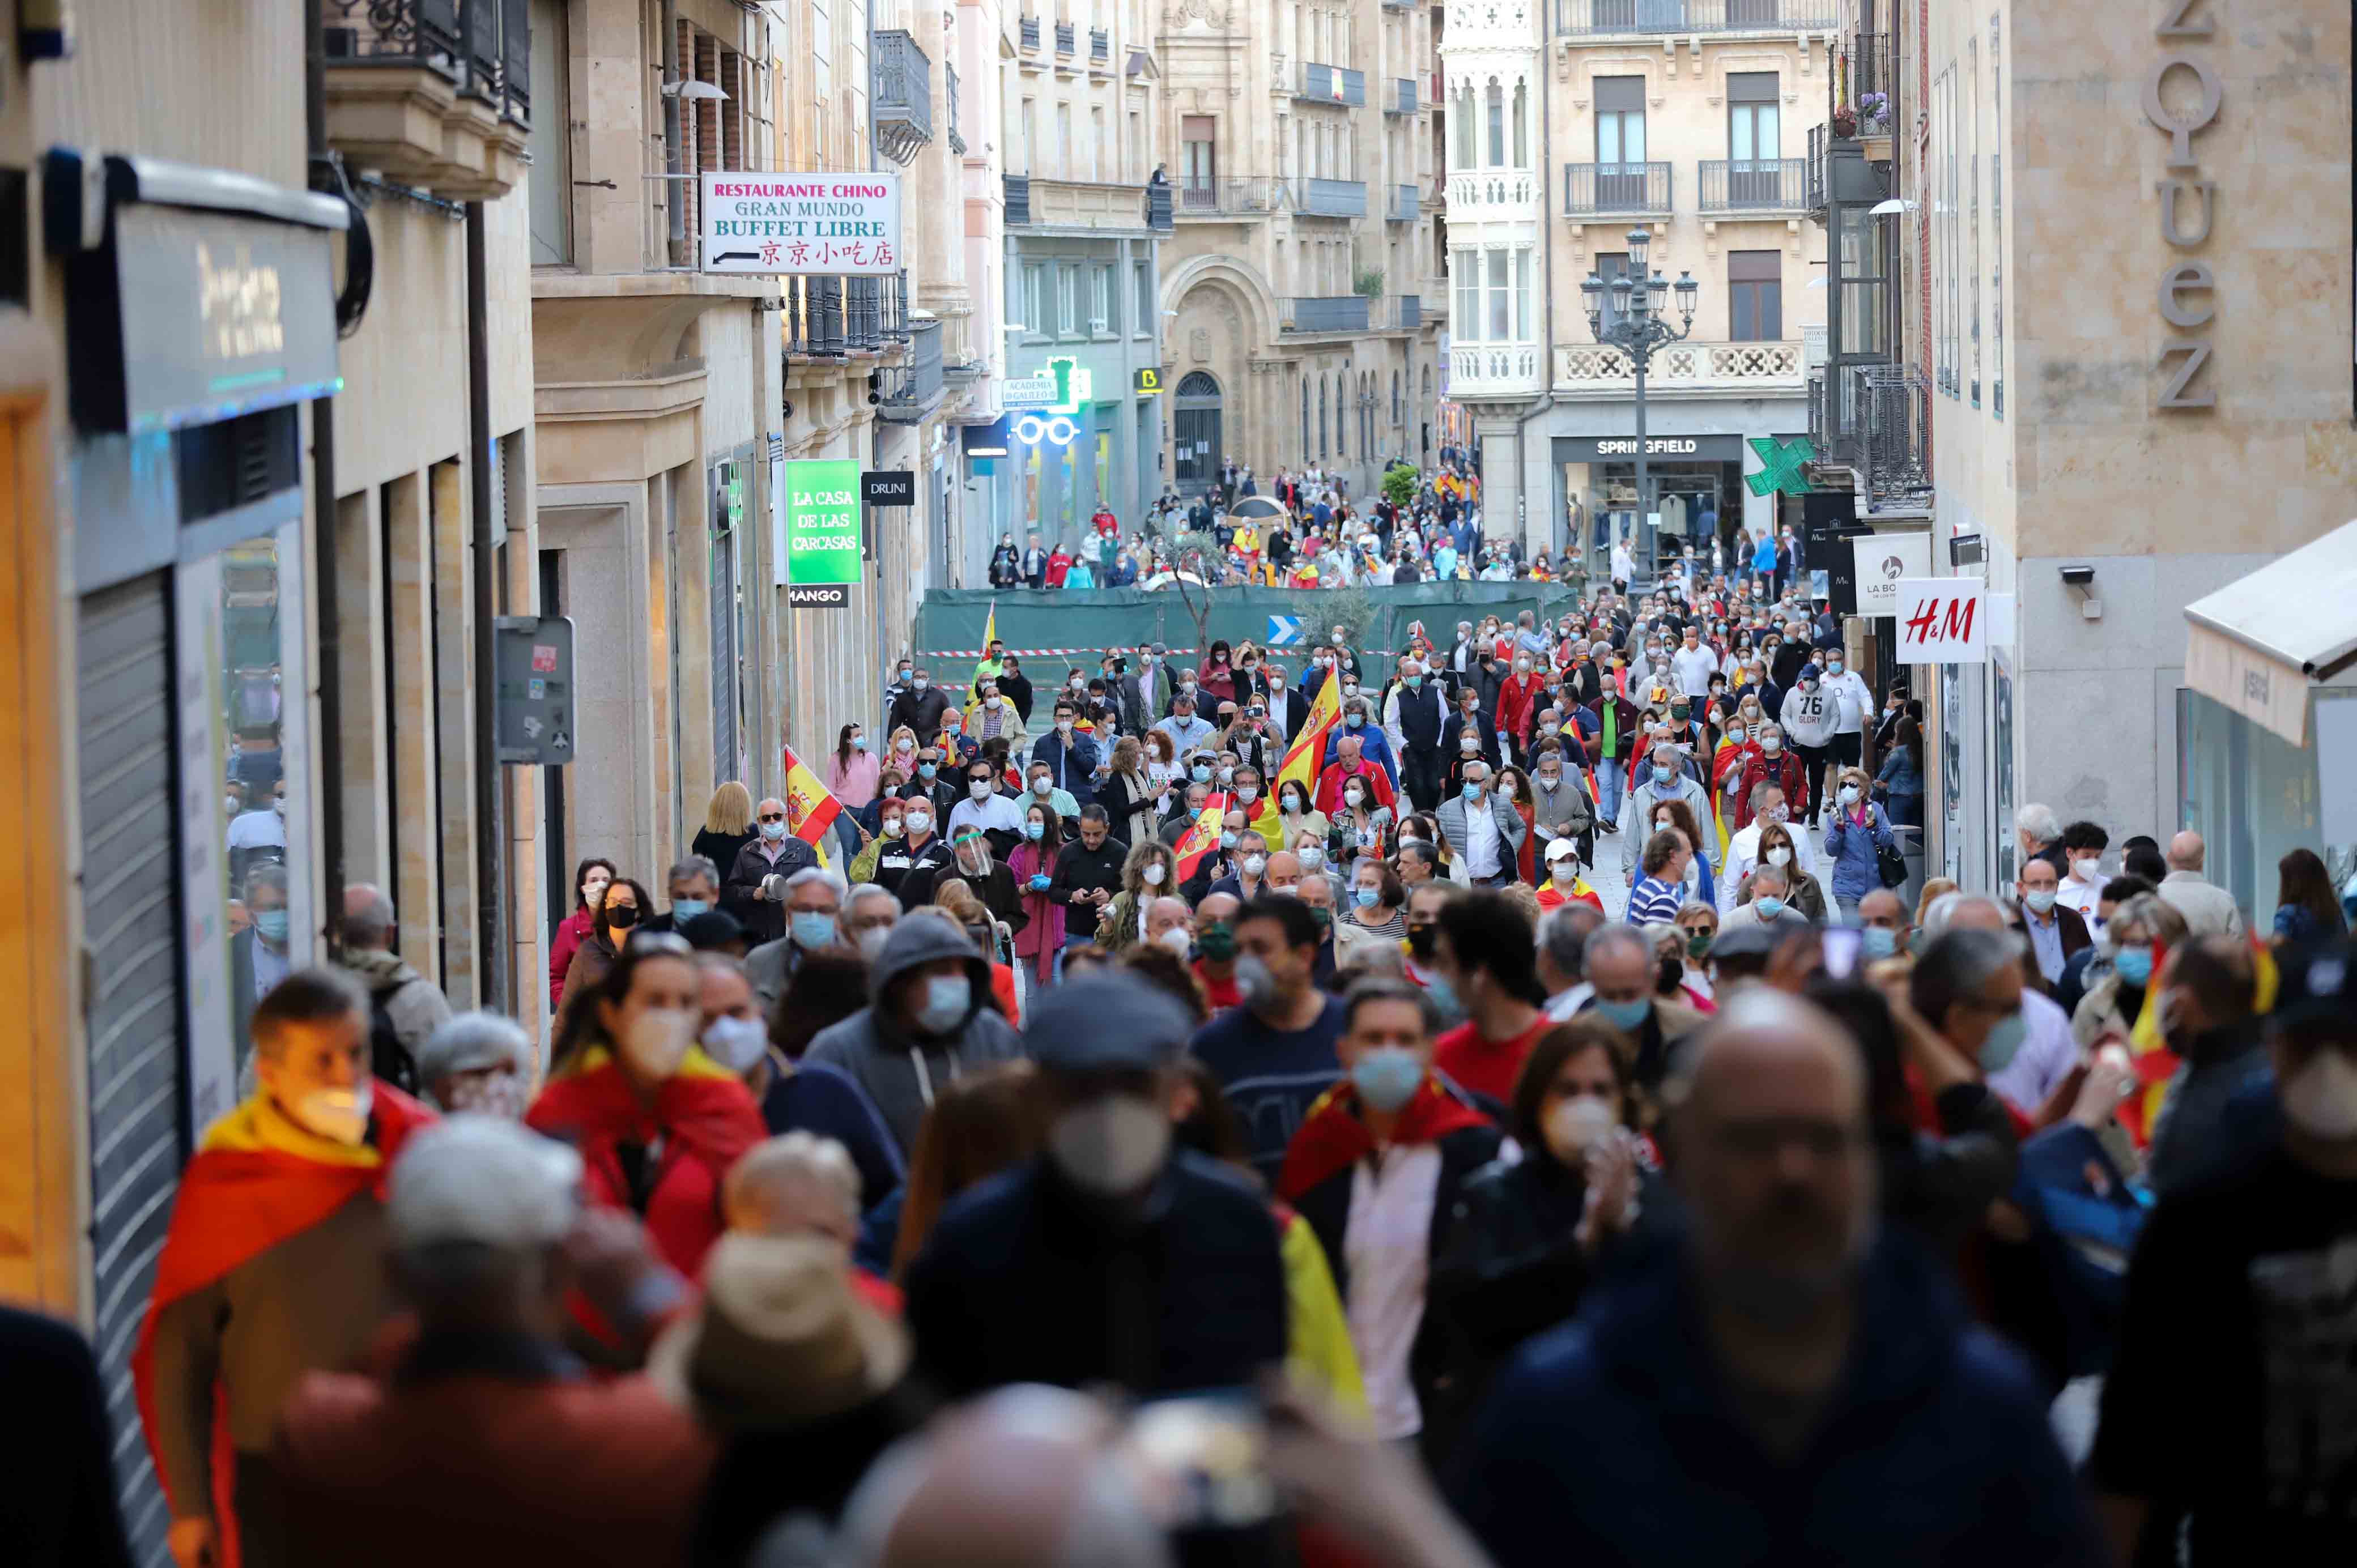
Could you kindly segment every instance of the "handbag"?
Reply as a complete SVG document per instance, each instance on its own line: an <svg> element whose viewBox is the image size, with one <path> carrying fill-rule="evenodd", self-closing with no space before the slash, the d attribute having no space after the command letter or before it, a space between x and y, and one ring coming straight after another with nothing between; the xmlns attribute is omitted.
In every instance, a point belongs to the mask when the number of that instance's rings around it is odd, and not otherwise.
<svg viewBox="0 0 2357 1568"><path fill-rule="evenodd" d="M1908 870L1904 855L1893 836L1876 844L1876 858L1878 875L1884 888L1897 887L1907 880ZM1876 815L1879 816L1879 808L1875 808Z"/></svg>

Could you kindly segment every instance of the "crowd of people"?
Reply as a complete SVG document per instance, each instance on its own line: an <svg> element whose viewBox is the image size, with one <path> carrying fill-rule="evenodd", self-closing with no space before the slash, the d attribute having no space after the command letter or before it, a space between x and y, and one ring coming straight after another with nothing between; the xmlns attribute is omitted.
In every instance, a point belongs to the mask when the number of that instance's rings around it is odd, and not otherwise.
<svg viewBox="0 0 2357 1568"><path fill-rule="evenodd" d="M1265 489L1249 467L1232 463L1191 501L1168 490L1126 535L1114 512L1101 505L1080 537L1048 539L1032 530L1019 547L1012 532L1004 533L987 565L993 588L1053 590L1106 587L1163 588L1181 579L1207 585L1312 588L1447 581L1554 582L1575 564L1526 550L1517 533L1492 538L1483 532L1479 478L1469 461L1448 456L1428 477L1402 458L1388 466L1375 497L1353 501L1346 477L1311 464L1298 473L1282 468Z"/></svg>
<svg viewBox="0 0 2357 1568"><path fill-rule="evenodd" d="M359 970L293 970L253 1007L252 1090L185 1170L137 1357L140 1408L181 1565L576 1560L639 1565L1304 1563L1449 1568L1585 1562L2350 1562L2357 1541L2349 1433L2357 1295L2357 950L2322 861L2295 850L2269 934L2205 876L2198 834L2159 843L2024 808L2009 887L1908 886L1904 838L1921 817L1921 708L1864 683L1829 613L1755 579L1597 592L1576 615L1468 622L1379 660L1331 626L1302 659L1217 642L1190 666L1149 645L1030 681L995 646L957 707L920 660L896 667L881 746L848 723L822 769L841 814L811 843L784 800L724 785L689 853L658 882L590 857L552 954L547 1047L509 1018L464 1013L403 1038ZM47 1562L121 1563L107 1424L84 1348L26 1319L20 1425L59 1413L53 1470L87 1466ZM347 951L382 950L391 910L371 888L347 898ZM2099 1390L2092 1441L2061 1416Z"/></svg>

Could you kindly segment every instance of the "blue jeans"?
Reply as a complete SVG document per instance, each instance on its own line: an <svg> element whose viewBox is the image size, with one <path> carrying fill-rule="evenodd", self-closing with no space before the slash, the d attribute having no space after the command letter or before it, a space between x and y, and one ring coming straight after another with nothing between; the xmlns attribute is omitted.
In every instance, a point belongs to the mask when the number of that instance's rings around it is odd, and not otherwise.
<svg viewBox="0 0 2357 1568"><path fill-rule="evenodd" d="M1597 782L1601 797L1598 804L1602 814L1599 822L1617 824L1621 807L1626 764L1624 759L1605 758L1596 765Z"/></svg>

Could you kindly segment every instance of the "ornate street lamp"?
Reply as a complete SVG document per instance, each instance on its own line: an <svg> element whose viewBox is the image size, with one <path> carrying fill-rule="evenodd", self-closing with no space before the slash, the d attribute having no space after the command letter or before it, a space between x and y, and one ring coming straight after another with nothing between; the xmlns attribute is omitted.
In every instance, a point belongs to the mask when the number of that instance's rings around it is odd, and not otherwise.
<svg viewBox="0 0 2357 1568"><path fill-rule="evenodd" d="M1659 535L1651 525L1650 478L1646 453L1647 376L1654 351L1686 338L1691 332L1699 285L1684 271L1674 285L1647 267L1650 232L1640 227L1626 234L1630 270L1610 282L1611 317L1608 322L1602 306L1608 285L1593 270L1580 285L1592 336L1598 344L1619 349L1630 358L1634 374L1636 489L1638 526L1647 531L1649 574L1658 579ZM1673 328L1663 313L1674 292L1680 320Z"/></svg>

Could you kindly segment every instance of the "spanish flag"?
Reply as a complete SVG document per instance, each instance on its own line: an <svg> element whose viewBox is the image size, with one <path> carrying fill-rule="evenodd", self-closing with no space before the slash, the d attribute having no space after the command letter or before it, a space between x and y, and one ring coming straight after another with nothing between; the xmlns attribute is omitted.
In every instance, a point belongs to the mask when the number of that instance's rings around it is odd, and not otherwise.
<svg viewBox="0 0 2357 1568"><path fill-rule="evenodd" d="M1190 877L1206 855L1217 851L1222 832L1222 824L1231 799L1225 792L1214 792L1208 797L1201 812L1175 846L1177 858L1176 871L1169 892L1173 893Z"/></svg>
<svg viewBox="0 0 2357 1568"><path fill-rule="evenodd" d="M788 833L812 845L822 865L831 868L832 861L826 847L833 825L843 811L841 803L813 771L804 765L789 744L782 747L785 774L783 796L787 809Z"/></svg>
<svg viewBox="0 0 2357 1568"><path fill-rule="evenodd" d="M1288 748L1275 779L1263 797L1262 810L1252 824L1266 836L1275 833L1279 821L1278 800L1283 784L1288 781L1300 784L1305 800L1315 800L1326 739L1340 719L1338 671L1329 668L1299 734ZM1289 847L1271 840L1273 848Z"/></svg>
<svg viewBox="0 0 2357 1568"><path fill-rule="evenodd" d="M991 644L997 640L996 630L996 603L994 598L989 607L982 640L982 647L985 654Z"/></svg>

